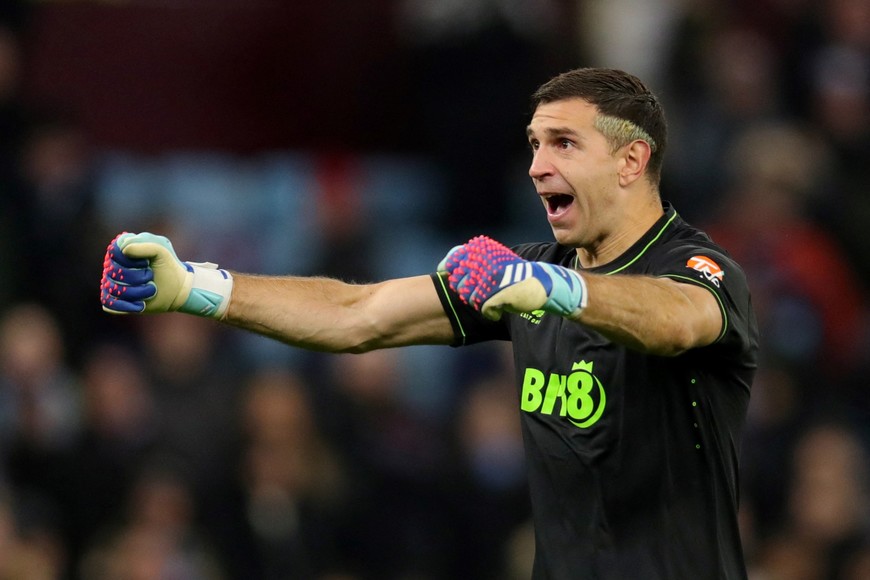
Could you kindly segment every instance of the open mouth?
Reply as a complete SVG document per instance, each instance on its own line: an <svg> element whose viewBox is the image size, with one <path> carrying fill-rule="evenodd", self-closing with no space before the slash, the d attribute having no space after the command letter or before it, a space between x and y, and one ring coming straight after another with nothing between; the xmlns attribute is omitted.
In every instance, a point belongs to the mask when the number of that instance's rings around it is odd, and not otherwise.
<svg viewBox="0 0 870 580"><path fill-rule="evenodd" d="M549 214L557 214L564 210L573 203L573 197L566 194L553 194L555 195L550 195L545 198Z"/></svg>

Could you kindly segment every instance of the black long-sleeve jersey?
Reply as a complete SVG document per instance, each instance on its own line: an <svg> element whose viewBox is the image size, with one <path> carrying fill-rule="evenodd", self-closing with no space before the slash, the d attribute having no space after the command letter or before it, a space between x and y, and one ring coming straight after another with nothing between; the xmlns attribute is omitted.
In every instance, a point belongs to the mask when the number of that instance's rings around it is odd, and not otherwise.
<svg viewBox="0 0 870 580"><path fill-rule="evenodd" d="M583 325L543 311L504 315L499 322L488 321L460 301L439 274L432 277L455 332L455 346L490 340L512 340L520 414L526 452L536 538L534 580L620 579L661 580L744 579L746 574L738 527L738 455L758 352L757 328L745 275L739 266L704 233L683 221L667 203L664 215L639 241L612 263L587 270L599 274L665 277L709 289L720 305L723 323L720 336L713 344L672 357L648 355L615 343ZM512 248L523 258L578 268L575 250L555 243L535 243Z"/></svg>

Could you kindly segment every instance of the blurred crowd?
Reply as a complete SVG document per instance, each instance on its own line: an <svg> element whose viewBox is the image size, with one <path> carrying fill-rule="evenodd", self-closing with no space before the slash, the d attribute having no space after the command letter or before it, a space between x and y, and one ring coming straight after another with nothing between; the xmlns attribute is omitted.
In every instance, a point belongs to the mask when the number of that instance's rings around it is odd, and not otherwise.
<svg viewBox="0 0 870 580"><path fill-rule="evenodd" d="M304 353L188 316L110 317L99 309L98 284L104 248L119 229L104 161L120 153L99 142L73 106L25 91L33 30L53 3L9 2L0 17L0 579L369 580L528 579L533 548L509 345L495 344L458 349L424 347L356 355ZM741 518L751 580L857 580L870 578L870 319L870 0L625 0L471 1L403 0L377 3L401 47L410 99L400 119L383 119L399 145L436 168L441 198L404 201L425 208L430 238L401 222L366 220L358 163L372 151L303 151L317 160L317 203L292 206L319 231L316 238L272 236L271 253L310 259L269 265L243 238L186 229L198 216L151 212L133 225L172 236L182 258L218 260L232 270L285 268L367 281L394 272L384 266L409 244L418 261L404 258L408 273L429 273L446 250L475 233L490 233L512 243L549 237L524 171L523 115L530 90L556 72L579 65L622 67L645 78L666 104L671 134L661 192L685 218L706 230L746 268L762 332L762 362L752 394L742 453ZM281 232L277 201L253 227ZM309 199L311 191L290 191L289 199Z"/></svg>

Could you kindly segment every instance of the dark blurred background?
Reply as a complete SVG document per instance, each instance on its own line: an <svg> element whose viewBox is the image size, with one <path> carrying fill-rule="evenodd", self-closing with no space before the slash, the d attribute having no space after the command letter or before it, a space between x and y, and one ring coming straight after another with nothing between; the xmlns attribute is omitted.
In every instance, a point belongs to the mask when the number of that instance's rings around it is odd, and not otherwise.
<svg viewBox="0 0 870 580"><path fill-rule="evenodd" d="M763 355L742 450L741 522L752 580L870 579L870 401L867 299L870 274L870 1L862 0L136 0L2 2L0 18L0 579L512 580L529 578L532 544L512 374L505 344L460 349L420 347L355 356L307 353L189 316L118 318L101 313L97 291L105 247L117 232L149 230L170 236L183 259L213 261L237 271L330 275L361 282L430 272L450 247L482 232L510 243L552 239L529 180L524 128L530 117L528 95L552 75L576 66L609 65L638 74L660 95L667 109L672 137L661 190L686 219L708 230L747 269L762 330Z"/></svg>

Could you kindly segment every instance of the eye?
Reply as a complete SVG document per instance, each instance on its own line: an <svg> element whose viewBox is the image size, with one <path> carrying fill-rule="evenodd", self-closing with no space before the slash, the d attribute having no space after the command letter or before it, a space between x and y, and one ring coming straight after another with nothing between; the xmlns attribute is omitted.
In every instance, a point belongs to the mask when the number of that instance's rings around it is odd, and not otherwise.
<svg viewBox="0 0 870 580"><path fill-rule="evenodd" d="M531 139L530 141L529 139L529 146L532 151L536 151L538 150L540 146L540 142L539 141L535 139Z"/></svg>
<svg viewBox="0 0 870 580"><path fill-rule="evenodd" d="M573 147L574 143L570 140L564 138L559 140L558 145L559 148L564 150Z"/></svg>

